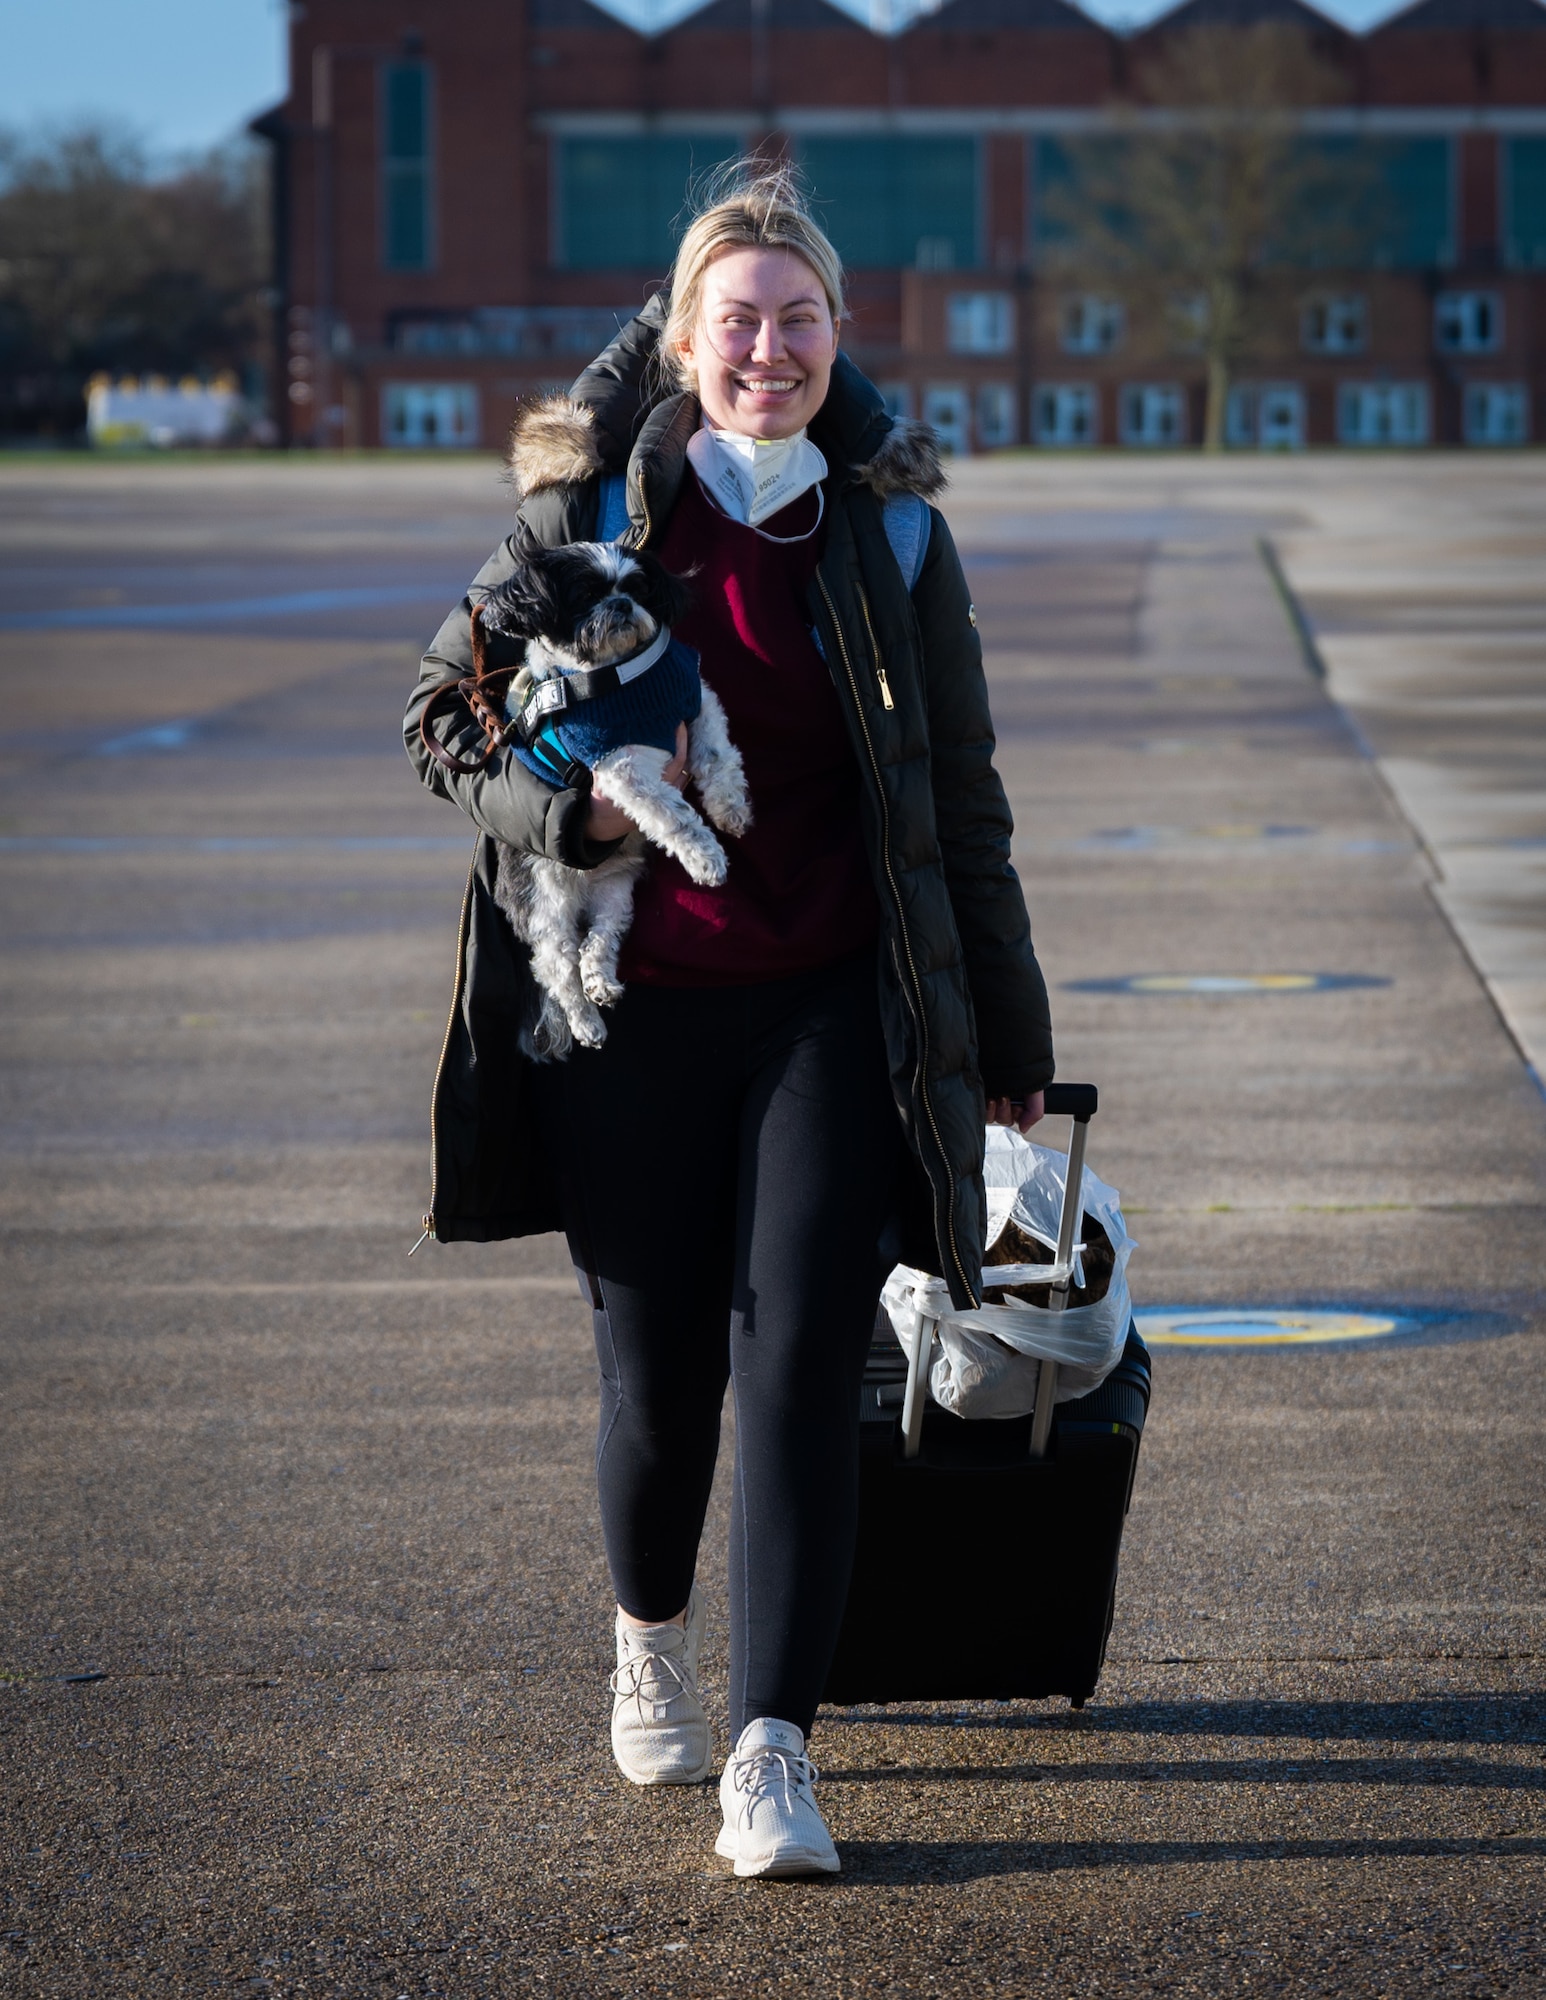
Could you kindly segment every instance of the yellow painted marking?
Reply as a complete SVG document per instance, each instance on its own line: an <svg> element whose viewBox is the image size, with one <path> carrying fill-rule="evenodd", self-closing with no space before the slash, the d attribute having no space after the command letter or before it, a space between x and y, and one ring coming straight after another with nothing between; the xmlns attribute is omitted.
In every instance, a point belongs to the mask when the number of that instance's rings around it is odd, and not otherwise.
<svg viewBox="0 0 1546 2000"><path fill-rule="evenodd" d="M1288 1311L1244 1309L1169 1313L1136 1313L1140 1336L1150 1345L1172 1346L1311 1344L1382 1337L1396 1331L1400 1322L1392 1316L1329 1311Z"/></svg>
<svg viewBox="0 0 1546 2000"><path fill-rule="evenodd" d="M1307 973L1284 973L1249 975L1152 975L1135 977L1129 983L1129 990L1136 993L1231 992L1253 991L1292 992L1311 990L1318 985L1317 975Z"/></svg>

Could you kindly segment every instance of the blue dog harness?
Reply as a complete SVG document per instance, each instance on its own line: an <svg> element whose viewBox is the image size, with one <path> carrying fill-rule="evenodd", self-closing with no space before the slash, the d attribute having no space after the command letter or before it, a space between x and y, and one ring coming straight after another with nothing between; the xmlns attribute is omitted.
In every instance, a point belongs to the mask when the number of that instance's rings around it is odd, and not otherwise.
<svg viewBox="0 0 1546 2000"><path fill-rule="evenodd" d="M590 768L603 756L628 744L644 744L674 755L678 723L694 721L701 710L700 656L663 626L652 641L631 659L591 672L564 673L535 684L518 720L515 752L535 773L550 782L569 783L575 762ZM625 476L603 477L598 500L597 542L616 543L629 526Z"/></svg>
<svg viewBox="0 0 1546 2000"><path fill-rule="evenodd" d="M652 642L630 660L588 673L564 673L537 683L517 719L515 753L535 773L551 782L567 782L575 762L591 769L602 757L628 744L644 744L674 755L679 723L694 721L701 710L702 692L698 653L662 627Z"/></svg>

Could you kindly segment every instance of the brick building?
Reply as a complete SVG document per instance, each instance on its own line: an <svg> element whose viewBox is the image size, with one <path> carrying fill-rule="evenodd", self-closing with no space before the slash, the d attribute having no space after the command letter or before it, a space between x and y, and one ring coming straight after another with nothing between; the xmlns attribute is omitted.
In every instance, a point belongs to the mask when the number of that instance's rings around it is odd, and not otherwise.
<svg viewBox="0 0 1546 2000"><path fill-rule="evenodd" d="M1064 0L952 0L893 35L877 35L822 0L714 0L664 32L646 36L579 0L309 0L292 8L289 98L253 127L274 146L282 421L289 441L308 445L497 446L521 397L567 382L663 275L691 176L747 147L780 148L799 160L852 275L847 347L898 408L929 419L951 448L1183 444L1199 436L1204 382L1196 359L1135 338L1116 299L1061 284L1046 259L1046 194L1075 138L1103 130L1164 38L1194 26L1282 19L1303 26L1346 81L1345 102L1305 115L1323 143L1375 167L1390 195L1381 232L1360 265L1291 284L1228 408L1231 443L1262 446L1522 442L1546 432L1546 7L1533 0L1420 0L1362 37L1346 33L1296 0L1189 0L1136 36L1120 38Z"/></svg>

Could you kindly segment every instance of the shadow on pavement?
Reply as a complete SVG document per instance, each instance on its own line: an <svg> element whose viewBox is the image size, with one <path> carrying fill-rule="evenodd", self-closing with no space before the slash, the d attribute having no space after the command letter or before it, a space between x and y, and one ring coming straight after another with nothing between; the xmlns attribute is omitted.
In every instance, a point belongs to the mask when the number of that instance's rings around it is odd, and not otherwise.
<svg viewBox="0 0 1546 2000"><path fill-rule="evenodd" d="M933 1882L1107 1867L1143 1867L1285 1861L1514 1858L1546 1854L1546 1838L1479 1837L1469 1838L1322 1839L1245 1841L1021 1842L987 1843L953 1842L874 1843L841 1841L843 1879L847 1884L901 1882L926 1877Z"/></svg>
<svg viewBox="0 0 1546 2000"><path fill-rule="evenodd" d="M1144 1702L1056 1712L1011 1710L994 1715L960 1713L881 1711L845 1714L846 1723L878 1722L890 1726L1229 1737L1281 1737L1311 1740L1440 1741L1482 1741L1546 1743L1546 1692L1518 1695L1339 1703L1268 1701L1160 1703Z"/></svg>
<svg viewBox="0 0 1546 2000"><path fill-rule="evenodd" d="M823 1783L870 1782L897 1779L913 1782L1015 1782L1055 1785L1118 1783L1163 1783L1396 1786L1400 1787L1459 1786L1504 1790L1546 1791L1546 1771L1513 1764L1478 1763L1468 1760L1328 1758L1304 1763L1270 1759L1028 1764L920 1767L901 1764L822 1771Z"/></svg>

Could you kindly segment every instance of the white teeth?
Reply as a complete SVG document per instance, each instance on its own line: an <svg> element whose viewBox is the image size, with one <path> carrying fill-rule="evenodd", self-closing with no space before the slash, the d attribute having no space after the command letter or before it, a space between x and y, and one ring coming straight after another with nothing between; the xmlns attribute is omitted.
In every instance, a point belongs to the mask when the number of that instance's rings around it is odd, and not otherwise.
<svg viewBox="0 0 1546 2000"><path fill-rule="evenodd" d="M743 380L742 386L755 392L780 392L790 390L797 386L794 380Z"/></svg>

